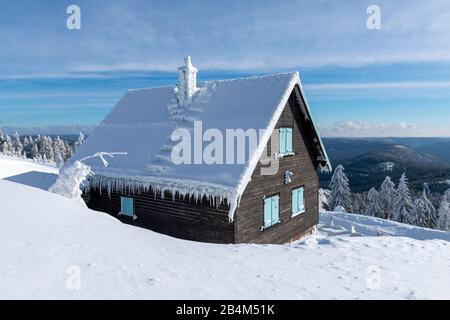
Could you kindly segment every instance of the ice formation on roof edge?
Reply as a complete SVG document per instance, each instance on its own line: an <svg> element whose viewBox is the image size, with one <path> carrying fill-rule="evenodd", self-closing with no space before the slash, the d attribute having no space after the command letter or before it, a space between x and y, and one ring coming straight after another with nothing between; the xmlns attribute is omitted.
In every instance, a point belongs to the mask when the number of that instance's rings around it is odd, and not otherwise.
<svg viewBox="0 0 450 320"><path fill-rule="evenodd" d="M229 219L231 223L234 218L234 211L236 210L239 197L236 190L230 187L205 182L201 182L190 180L186 180L145 176L128 177L128 176L107 176L97 173L89 178L89 184L84 188L94 188L100 191L106 190L109 196L114 191L125 193L137 193L153 191L155 196L165 197L165 192L170 192L174 200L177 194L182 197L188 197L198 201L205 197L209 199L211 205L218 206L226 200L229 206Z"/></svg>

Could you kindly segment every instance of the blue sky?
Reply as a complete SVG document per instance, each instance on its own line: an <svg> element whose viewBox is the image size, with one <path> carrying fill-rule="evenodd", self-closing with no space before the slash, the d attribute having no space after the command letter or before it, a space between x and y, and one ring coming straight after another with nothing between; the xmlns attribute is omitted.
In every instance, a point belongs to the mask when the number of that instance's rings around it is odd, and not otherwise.
<svg viewBox="0 0 450 320"><path fill-rule="evenodd" d="M91 127L103 118L128 88L174 85L177 80L176 68L186 54L190 54L202 80L229 78L293 70L300 72L307 97L322 133L326 136L450 136L450 4L448 0L422 1L262 1L206 1L122 1L4 0L0 12L0 127L25 127L37 130L77 130L84 126ZM76 3L81 9L81 30L67 30L66 25L66 7ZM381 8L381 30L369 30L366 26L367 16L366 9L372 3Z"/></svg>

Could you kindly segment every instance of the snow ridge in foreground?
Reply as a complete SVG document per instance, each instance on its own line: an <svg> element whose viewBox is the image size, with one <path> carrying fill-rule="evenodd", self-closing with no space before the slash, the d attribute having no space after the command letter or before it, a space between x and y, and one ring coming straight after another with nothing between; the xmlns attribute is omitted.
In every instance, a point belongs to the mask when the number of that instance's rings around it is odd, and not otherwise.
<svg viewBox="0 0 450 320"><path fill-rule="evenodd" d="M0 214L4 216L0 225L0 298L9 299L31 298L46 299L101 299L123 298L128 299L358 299L450 299L450 284L448 272L450 268L449 238L437 231L415 230L408 235L419 238L419 234L428 234L425 240L402 237L402 226L386 225L374 218L370 218L372 228L378 224L385 230L396 233L392 236L360 237L350 234L346 226L339 226L336 218L332 227L324 215L317 235L295 244L279 245L214 245L181 240L123 224L106 214L80 207L65 198L34 188L7 181L0 180L1 209ZM69 286L73 270L79 270L80 289ZM358 224L364 225L368 221L358 220ZM343 221L352 218L342 214Z"/></svg>

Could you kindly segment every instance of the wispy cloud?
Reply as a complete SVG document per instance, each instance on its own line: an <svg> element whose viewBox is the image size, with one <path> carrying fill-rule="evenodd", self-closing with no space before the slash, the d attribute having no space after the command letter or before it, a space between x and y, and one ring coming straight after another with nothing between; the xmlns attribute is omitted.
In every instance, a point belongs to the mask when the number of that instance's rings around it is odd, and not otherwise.
<svg viewBox="0 0 450 320"><path fill-rule="evenodd" d="M404 82L366 82L344 83L331 83L311 84L305 85L305 88L309 90L324 90L347 89L351 90L370 89L430 89L434 88L438 89L445 88L450 88L450 81L435 81L421 82L408 81Z"/></svg>
<svg viewBox="0 0 450 320"><path fill-rule="evenodd" d="M322 135L330 137L379 137L394 136L398 137L413 136L450 136L450 132L444 128L437 126L411 123L403 121L399 121L390 123L377 122L375 123L364 121L344 121L340 122L336 122L330 125L321 126L320 128Z"/></svg>

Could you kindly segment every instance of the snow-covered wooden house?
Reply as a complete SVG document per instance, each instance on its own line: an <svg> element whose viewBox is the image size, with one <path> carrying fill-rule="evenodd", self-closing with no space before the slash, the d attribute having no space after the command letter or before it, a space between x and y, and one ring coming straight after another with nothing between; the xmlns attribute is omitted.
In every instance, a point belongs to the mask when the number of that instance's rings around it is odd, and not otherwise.
<svg viewBox="0 0 450 320"><path fill-rule="evenodd" d="M318 171L332 168L310 112L297 72L228 80L212 81L196 85L196 70L187 56L184 66L179 68L180 82L173 86L145 89L129 90L113 109L76 152L71 162L101 151L128 153L110 160L107 168L97 159L85 160L94 173L85 192L85 199L90 208L108 213L124 222L180 238L217 243L283 243L298 239L311 231L318 222ZM183 150L181 157L189 161L173 161L182 142L191 146L192 150ZM190 133L193 141L187 141L180 133ZM251 144L254 132L258 132L257 143ZM242 145L236 139L243 134L245 139ZM246 150L244 160L238 153ZM211 151L209 158L204 157Z"/></svg>

